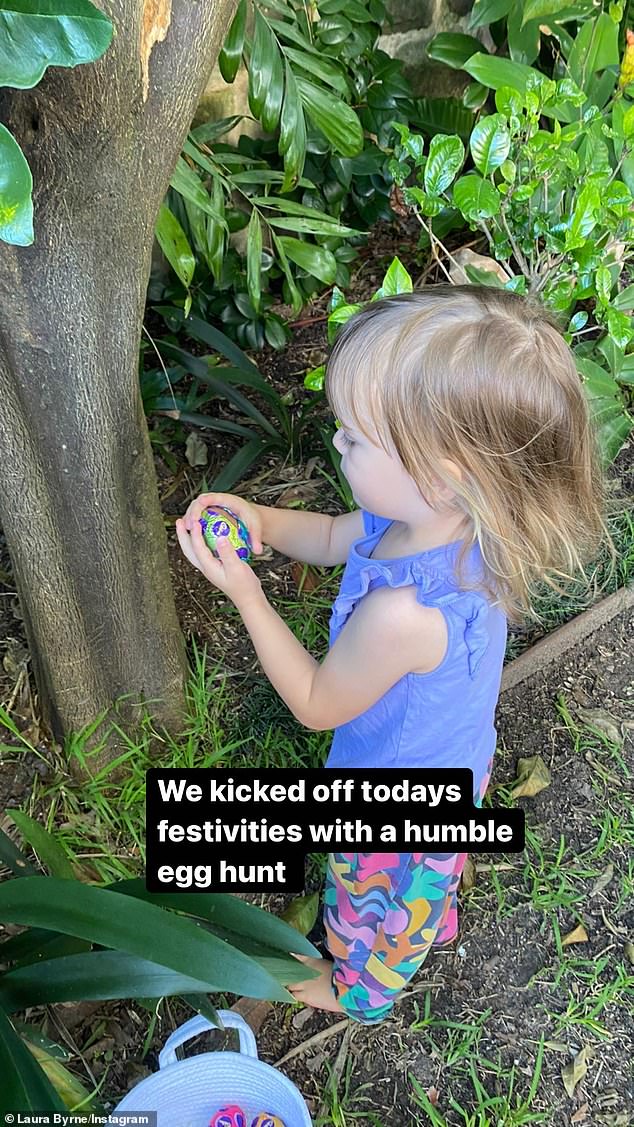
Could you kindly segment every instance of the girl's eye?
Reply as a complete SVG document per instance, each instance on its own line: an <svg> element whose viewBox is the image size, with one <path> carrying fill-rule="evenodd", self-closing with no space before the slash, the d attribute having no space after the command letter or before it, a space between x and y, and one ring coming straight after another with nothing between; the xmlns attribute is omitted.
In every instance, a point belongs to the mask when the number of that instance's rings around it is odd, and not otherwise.
<svg viewBox="0 0 634 1127"><path fill-rule="evenodd" d="M354 441L350 438L348 436L344 431L341 431L342 440L346 446L350 447L354 445Z"/></svg>

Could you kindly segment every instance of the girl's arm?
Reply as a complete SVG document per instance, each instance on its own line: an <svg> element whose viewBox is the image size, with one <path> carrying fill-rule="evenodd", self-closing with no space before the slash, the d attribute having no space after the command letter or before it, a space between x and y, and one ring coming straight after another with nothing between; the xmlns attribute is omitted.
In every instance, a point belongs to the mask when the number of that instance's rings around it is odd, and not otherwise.
<svg viewBox="0 0 634 1127"><path fill-rule="evenodd" d="M398 589L380 588L361 599L322 664L318 663L302 646L262 594L236 602L265 673L296 718L308 728L320 730L332 729L356 718L377 702L401 677L414 670L421 672L432 671L443 659L447 644L447 631L444 616L437 608L425 607L417 603L415 589L411 586Z"/></svg>
<svg viewBox="0 0 634 1127"><path fill-rule="evenodd" d="M346 562L351 544L363 534L363 519L361 511L357 510L334 517L326 514L254 505L261 516L262 538L265 543L292 559L317 566L333 566Z"/></svg>
<svg viewBox="0 0 634 1127"><path fill-rule="evenodd" d="M384 587L371 592L360 601L321 665L306 651L269 603L253 570L238 557L229 543L222 539L217 545L220 560L215 559L204 543L200 524L196 520L188 536L183 520L176 522L176 531L184 554L209 580L226 593L236 606L250 635L264 671L276 690L299 721L311 729L330 729L355 718L374 704L399 678L412 671L431 671L441 662L447 646L447 634L444 616L440 610L418 604L414 586L395 589Z"/></svg>
<svg viewBox="0 0 634 1127"><path fill-rule="evenodd" d="M262 550L262 544L267 543L276 550L295 560L318 566L333 566L346 562L351 543L363 534L363 518L360 510L334 517L327 514L270 507L256 504L234 495L221 493L210 493L199 496L189 507L185 516L185 526L190 532L205 508L215 505L224 506L236 513L244 522L249 530L256 554Z"/></svg>

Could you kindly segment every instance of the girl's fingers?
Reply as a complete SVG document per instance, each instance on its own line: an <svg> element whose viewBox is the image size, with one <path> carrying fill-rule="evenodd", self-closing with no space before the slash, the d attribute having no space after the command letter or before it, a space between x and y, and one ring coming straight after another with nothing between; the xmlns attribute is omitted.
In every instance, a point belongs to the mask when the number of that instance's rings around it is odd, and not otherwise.
<svg viewBox="0 0 634 1127"><path fill-rule="evenodd" d="M190 563L200 571L200 566L192 548L191 538L185 527L185 521L182 519L178 519L175 526L178 540L183 553Z"/></svg>

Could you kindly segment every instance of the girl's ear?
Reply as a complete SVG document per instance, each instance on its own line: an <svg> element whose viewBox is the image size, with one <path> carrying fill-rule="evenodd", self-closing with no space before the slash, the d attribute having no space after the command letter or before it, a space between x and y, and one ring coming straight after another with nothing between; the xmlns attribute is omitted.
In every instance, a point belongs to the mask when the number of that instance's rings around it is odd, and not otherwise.
<svg viewBox="0 0 634 1127"><path fill-rule="evenodd" d="M441 478L440 476L434 478L433 483L435 498L443 504L452 505L455 499L456 494L447 478L453 479L459 484L463 478L463 472L459 465L451 460L447 459L442 459L441 464L446 476Z"/></svg>

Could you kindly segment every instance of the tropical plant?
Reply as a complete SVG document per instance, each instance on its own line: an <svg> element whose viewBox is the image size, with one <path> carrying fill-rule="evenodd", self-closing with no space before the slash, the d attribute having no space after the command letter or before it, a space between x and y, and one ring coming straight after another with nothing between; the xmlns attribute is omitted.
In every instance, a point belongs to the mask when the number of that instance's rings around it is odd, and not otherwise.
<svg viewBox="0 0 634 1127"><path fill-rule="evenodd" d="M86 1095L51 1053L51 1045L37 1047L37 1030L31 1025L24 1030L12 1015L24 1009L53 1003L97 999L153 999L176 995L215 1023L219 1023L209 995L221 991L274 1000L293 1001L285 986L311 974L288 953L318 954L304 936L283 921L229 894L150 894L142 879L123 880L102 888L79 881L63 849L43 827L17 810L7 811L53 875L41 875L6 835L0 831L0 859L16 876L0 884L0 922L24 927L24 931L5 937L0 946L0 1063L2 1078L0 1113L65 1111Z"/></svg>
<svg viewBox="0 0 634 1127"><path fill-rule="evenodd" d="M172 306L158 306L157 311L163 315L169 327L175 331L182 329L184 335L211 348L213 352L207 355L195 355L180 346L176 337L162 338L152 342L160 358L165 355L170 365L141 369L141 388L146 415L157 414L189 427L223 433L234 439L243 440L242 444L209 483L209 488L219 491L228 491L264 453L276 451L282 456L299 457L299 441L315 406L314 401L305 401L296 408L263 377L256 366L235 343L219 330L192 314L186 318L183 311ZM244 420L240 422L211 414L205 409L215 399L225 399ZM254 403L247 392L252 392L261 399L264 411ZM179 386L189 376L187 391L181 392ZM229 361L228 365L220 364L221 357Z"/></svg>
<svg viewBox="0 0 634 1127"><path fill-rule="evenodd" d="M326 0L313 11L287 0L270 5L241 0L219 60L223 77L232 83L243 59L248 69L250 110L269 136L257 139L241 137L237 147L222 143L220 137L242 119L235 117L198 126L189 136L157 224L157 237L179 280L166 285L155 279L153 289L161 301L171 300L202 317L218 316L241 344L259 348L264 341L279 348L288 337L282 321L270 311L274 293L298 312L305 300L320 286L349 284L348 265L357 254L349 239L356 232L341 221L345 212L354 227L365 229L379 217L390 218L391 179L386 152L393 120L416 121L411 89L402 74L401 64L375 47L386 12L381 0L357 0L351 5L338 0ZM247 226L246 255L239 253L231 236Z"/></svg>

